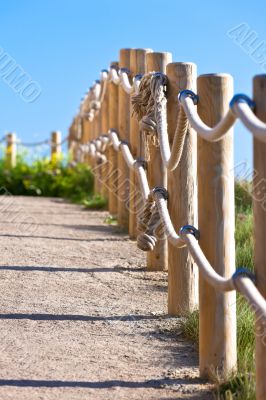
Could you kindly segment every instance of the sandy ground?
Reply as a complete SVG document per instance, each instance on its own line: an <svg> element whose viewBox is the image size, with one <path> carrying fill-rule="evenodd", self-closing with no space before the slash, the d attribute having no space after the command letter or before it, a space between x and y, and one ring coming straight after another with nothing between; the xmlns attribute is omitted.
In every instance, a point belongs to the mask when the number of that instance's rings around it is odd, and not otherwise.
<svg viewBox="0 0 266 400"><path fill-rule="evenodd" d="M116 228L104 224L106 212L91 212L57 199L10 197L5 196L0 199L1 278L0 343L0 400L27 400L44 399L85 400L176 399L213 399L208 386L198 379L197 356L194 347L183 338L180 332L178 319L167 317L167 273L145 271L145 255L136 249L136 245Z"/></svg>

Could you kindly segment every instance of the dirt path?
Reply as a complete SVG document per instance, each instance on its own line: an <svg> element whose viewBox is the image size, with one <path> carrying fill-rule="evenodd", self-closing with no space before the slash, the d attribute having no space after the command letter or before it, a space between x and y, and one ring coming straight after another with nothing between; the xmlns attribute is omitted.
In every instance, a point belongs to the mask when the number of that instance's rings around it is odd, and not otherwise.
<svg viewBox="0 0 266 400"><path fill-rule="evenodd" d="M55 199L4 197L0 201L1 276L0 345L0 400L27 400L44 399L84 400L179 399L213 399L208 393L208 387L198 380L198 360L192 345L186 342L179 333L177 319L166 317L167 286L167 273L148 273L143 270L145 257L128 238L116 229L103 223L106 213L85 211L80 207Z"/></svg>

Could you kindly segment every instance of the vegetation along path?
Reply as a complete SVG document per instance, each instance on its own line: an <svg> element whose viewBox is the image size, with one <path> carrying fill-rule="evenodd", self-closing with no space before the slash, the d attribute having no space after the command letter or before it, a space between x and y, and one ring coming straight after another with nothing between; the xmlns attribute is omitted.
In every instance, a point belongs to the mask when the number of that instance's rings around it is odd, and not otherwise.
<svg viewBox="0 0 266 400"><path fill-rule="evenodd" d="M181 336L178 319L167 317L167 274L162 272L145 272L145 257L128 238L115 227L104 223L107 213L83 210L81 206L70 204L60 199L46 198L1 196L0 207L1 264L0 357L0 400L62 399L66 400L105 399L212 399L209 386L198 380L198 361L194 347Z"/></svg>

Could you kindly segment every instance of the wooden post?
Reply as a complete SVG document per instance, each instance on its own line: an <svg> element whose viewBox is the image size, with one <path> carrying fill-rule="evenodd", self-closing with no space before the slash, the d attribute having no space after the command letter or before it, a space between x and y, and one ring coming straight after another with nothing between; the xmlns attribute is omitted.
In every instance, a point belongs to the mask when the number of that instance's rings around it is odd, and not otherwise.
<svg viewBox="0 0 266 400"><path fill-rule="evenodd" d="M124 160L121 152L119 150L118 155L118 224L124 229L128 232L129 224L129 169ZM118 112L118 122L119 130L118 132L121 140L125 140L129 142L130 138L129 136L130 132L130 95L125 92L121 85L119 87ZM119 66L121 68L125 68L130 69L130 57L131 49L120 49Z"/></svg>
<svg viewBox="0 0 266 400"><path fill-rule="evenodd" d="M148 161L147 166L147 174L149 185L151 189L158 185L167 188L167 171L163 164L159 147L154 145L153 139L149 134L146 139L148 144L148 154L145 155L145 159ZM167 238L162 237L159 238L153 251L147 253L147 268L150 270L166 270L168 265L168 247ZM166 67L172 60L172 54L168 52L155 52L146 54L147 72L159 72L166 73Z"/></svg>
<svg viewBox="0 0 266 400"><path fill-rule="evenodd" d="M102 134L107 135L109 127L109 122L108 101L108 84L107 86L104 98L102 103L101 110L101 130L100 134ZM101 189L100 191L101 195L107 199L109 198L108 181L108 159L106 162L102 162L101 169ZM105 152L104 150L104 154L107 158L107 148Z"/></svg>
<svg viewBox="0 0 266 400"><path fill-rule="evenodd" d="M231 277L235 269L235 253L234 230L235 226L234 203L233 143L233 128L225 138L215 143L211 143L198 137L198 205L199 215L200 245L206 257L218 274L225 277ZM200 365L200 375L204 378L213 376L213 372L218 372L220 377L226 377L236 366L236 295L234 291L226 293L217 291L200 276L199 283L200 341L199 347ZM198 112L201 118L207 125L212 126L216 125L228 110L230 101L233 95L233 80L231 76L226 74L209 74L198 77L198 93L199 97Z"/></svg>
<svg viewBox="0 0 266 400"><path fill-rule="evenodd" d="M73 159L76 163L78 160L78 140L78 117L77 114L74 118L73 125L73 137L74 141L73 146Z"/></svg>
<svg viewBox="0 0 266 400"><path fill-rule="evenodd" d="M12 168L16 166L17 147L16 140L16 133L8 133L6 137L6 166L8 169Z"/></svg>
<svg viewBox="0 0 266 400"><path fill-rule="evenodd" d="M197 202L196 173L197 156L196 133L189 127L187 133L182 156L178 167L172 172L168 171L169 211L173 226L178 230L184 225L188 224L197 226L196 210ZM170 315L184 315L194 310L198 302L198 269L186 247L179 249L169 244L168 251L168 311ZM180 106L177 96L180 91L184 89L190 89L196 92L196 65L192 63L187 63L180 62L167 65L167 74L169 82L168 89L168 127L170 144L172 144L177 122L177 117Z"/></svg>
<svg viewBox="0 0 266 400"><path fill-rule="evenodd" d="M55 131L51 133L51 161L52 163L56 163L59 161L61 154L61 132L59 131Z"/></svg>
<svg viewBox="0 0 266 400"><path fill-rule="evenodd" d="M256 280L257 286L262 295L266 298L266 268L265 249L266 227L266 166L266 144L259 140L254 138L253 143L254 174L253 185L253 201L254 223L255 257L254 256L255 264ZM266 397L266 330L264 319L257 315L256 320L256 400L264 400ZM256 75L253 80L253 97L256 105L255 110L256 114L261 121L266 122L266 75Z"/></svg>
<svg viewBox="0 0 266 400"><path fill-rule="evenodd" d="M130 211L129 216L129 235L131 239L136 239L138 233L137 230L137 215L139 206L142 202L141 194L137 179L136 174L134 170L130 170L130 188L129 207ZM146 74L146 54L152 51L151 50L145 49L132 49L130 56L130 70L133 77L138 74ZM136 117L133 113L133 108L131 103L130 106L130 144L131 152L134 158L140 157L140 133L139 122Z"/></svg>
<svg viewBox="0 0 266 400"><path fill-rule="evenodd" d="M88 119L87 116L84 116L82 120L82 132L83 130L82 141L85 145L86 144L90 141L90 133L91 123ZM85 164L89 164L89 159L88 154L85 154L83 157L83 161ZM86 112L85 113L86 115Z"/></svg>
<svg viewBox="0 0 266 400"><path fill-rule="evenodd" d="M75 120L73 120L70 127L69 128L68 146L68 150L71 161L73 161L74 157L74 150L75 144L74 142L75 138L74 121Z"/></svg>
<svg viewBox="0 0 266 400"><path fill-rule="evenodd" d="M118 185L118 155L111 144L108 149L108 185L109 189L108 194L108 201L109 211L112 216L117 216L118 206L117 183ZM118 133L118 86L112 82L109 82L108 90L109 94L108 98L109 120L109 129L115 129ZM112 62L110 66L118 69L118 62Z"/></svg>

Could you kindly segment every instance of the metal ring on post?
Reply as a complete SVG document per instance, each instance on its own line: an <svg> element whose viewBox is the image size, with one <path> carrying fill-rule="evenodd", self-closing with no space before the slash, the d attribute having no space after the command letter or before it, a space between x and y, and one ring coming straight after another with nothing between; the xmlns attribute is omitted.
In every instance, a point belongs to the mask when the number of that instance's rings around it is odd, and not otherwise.
<svg viewBox="0 0 266 400"><path fill-rule="evenodd" d="M191 225L185 225L181 227L179 231L179 235L182 236L184 234L192 234L198 241L200 238L200 231L198 229Z"/></svg>
<svg viewBox="0 0 266 400"><path fill-rule="evenodd" d="M167 75L161 72L156 72L154 73L153 74L152 79L157 78L161 79L162 81L163 86L164 86L163 90L166 97L167 91L168 79Z"/></svg>
<svg viewBox="0 0 266 400"><path fill-rule="evenodd" d="M133 81L137 80L141 80L143 76L143 74L137 74L133 77Z"/></svg>
<svg viewBox="0 0 266 400"><path fill-rule="evenodd" d="M143 170L147 170L147 161L144 159L140 157L139 157L135 159L135 167L140 166L141 166L145 169Z"/></svg>
<svg viewBox="0 0 266 400"><path fill-rule="evenodd" d="M255 283L256 279L255 278L255 274L251 272L251 271L246 268L242 267L241 267L237 269L232 276L233 281L234 281L240 276L248 277L249 278Z"/></svg>
<svg viewBox="0 0 266 400"><path fill-rule="evenodd" d="M123 144L128 146L129 147L130 147L129 142L125 140L120 140L119 146L119 150L121 150L121 145L123 145Z"/></svg>
<svg viewBox="0 0 266 400"><path fill-rule="evenodd" d="M153 196L154 195L157 193L160 193L166 201L167 200L169 199L169 195L167 189L164 189L166 188L159 186L157 186L152 189Z"/></svg>
<svg viewBox="0 0 266 400"><path fill-rule="evenodd" d="M123 74L123 72L129 75L130 74L130 70L128 68L122 67L120 69L119 67L118 73L120 76L122 72Z"/></svg>
<svg viewBox="0 0 266 400"><path fill-rule="evenodd" d="M184 96L186 97L190 97L193 101L194 105L197 105L199 101L199 96L196 94L191 90L186 89L181 91L180 91L178 95L178 99L180 103L181 102L181 98Z"/></svg>
<svg viewBox="0 0 266 400"><path fill-rule="evenodd" d="M102 68L101 73L100 75L102 80L104 80L108 79L108 75L109 73L107 69L103 69Z"/></svg>
<svg viewBox="0 0 266 400"><path fill-rule="evenodd" d="M254 109L255 107L255 102L246 95L241 93L239 94L234 95L229 104L231 110L232 108L233 110L235 103L241 103L239 102L246 103L247 103L251 109Z"/></svg>

